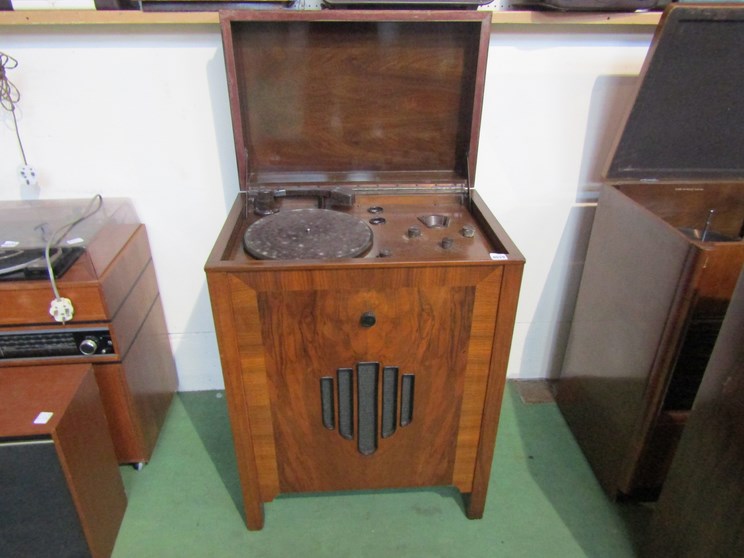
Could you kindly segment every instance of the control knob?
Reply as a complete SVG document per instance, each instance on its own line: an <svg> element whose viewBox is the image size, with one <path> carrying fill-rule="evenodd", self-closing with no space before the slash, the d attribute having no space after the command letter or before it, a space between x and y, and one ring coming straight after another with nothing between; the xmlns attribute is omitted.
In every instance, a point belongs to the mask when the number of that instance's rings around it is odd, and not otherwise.
<svg viewBox="0 0 744 558"><path fill-rule="evenodd" d="M88 336L81 341L78 348L81 354L88 356L96 354L99 344L99 339L94 336Z"/></svg>
<svg viewBox="0 0 744 558"><path fill-rule="evenodd" d="M373 311L368 311L363 313L360 319L360 325L365 328L370 328L376 324L376 317Z"/></svg>

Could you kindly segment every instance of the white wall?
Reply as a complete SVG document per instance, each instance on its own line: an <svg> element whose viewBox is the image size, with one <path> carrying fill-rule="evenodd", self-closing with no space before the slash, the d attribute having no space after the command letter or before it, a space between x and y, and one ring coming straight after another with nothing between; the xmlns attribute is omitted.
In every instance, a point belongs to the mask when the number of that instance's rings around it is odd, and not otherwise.
<svg viewBox="0 0 744 558"><path fill-rule="evenodd" d="M141 219L147 226L182 390L216 389L223 386L203 266L238 188L221 45L217 26L0 27L0 50L16 58L20 66L7 74L22 93L17 113L27 159L39 172L40 190L21 188L15 175L21 159L9 113L0 110L0 199L49 198L86 198L95 194L132 199ZM614 132L628 89L640 68L651 38L652 28L562 28L538 26L496 26L492 34L476 186L527 258L509 375L524 378L555 377L559 371L598 187L600 161Z"/></svg>
<svg viewBox="0 0 744 558"><path fill-rule="evenodd" d="M532 378L553 378L559 375L582 268L604 164L650 43L653 28L636 29L615 27L611 29L511 27L495 27L491 39L476 187L527 259L509 368L509 377Z"/></svg>

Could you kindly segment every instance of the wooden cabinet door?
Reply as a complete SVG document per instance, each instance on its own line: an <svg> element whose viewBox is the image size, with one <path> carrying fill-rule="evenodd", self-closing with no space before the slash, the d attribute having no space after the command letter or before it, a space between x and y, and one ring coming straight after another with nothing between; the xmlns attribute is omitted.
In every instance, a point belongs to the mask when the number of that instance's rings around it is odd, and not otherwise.
<svg viewBox="0 0 744 558"><path fill-rule="evenodd" d="M452 475L473 302L472 287L433 287L401 289L301 291L286 293L264 293L258 297L267 357L267 370L279 464L280 482L283 491L297 491L449 484ZM327 413L325 422L322 415L324 405Z"/></svg>

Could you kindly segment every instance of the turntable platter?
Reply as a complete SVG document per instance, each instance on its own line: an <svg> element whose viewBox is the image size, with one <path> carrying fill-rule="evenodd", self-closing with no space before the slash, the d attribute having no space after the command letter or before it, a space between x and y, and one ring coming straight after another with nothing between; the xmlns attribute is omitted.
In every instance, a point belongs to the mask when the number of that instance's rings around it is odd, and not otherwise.
<svg viewBox="0 0 744 558"><path fill-rule="evenodd" d="M49 277L44 248L29 248L27 249L0 249L0 281L13 281L23 279L40 279ZM72 265L85 250L81 247L51 248L49 260L56 278L60 278Z"/></svg>
<svg viewBox="0 0 744 558"><path fill-rule="evenodd" d="M329 209L312 208L283 211L260 219L248 227L244 236L244 247L247 253L256 258L274 260L323 259L348 258L362 256L372 247L373 234L369 226L363 221L350 215Z"/></svg>
<svg viewBox="0 0 744 558"><path fill-rule="evenodd" d="M31 263L40 260L44 254L38 251L31 252L27 250L15 249L0 249L0 275L11 273L23 269Z"/></svg>

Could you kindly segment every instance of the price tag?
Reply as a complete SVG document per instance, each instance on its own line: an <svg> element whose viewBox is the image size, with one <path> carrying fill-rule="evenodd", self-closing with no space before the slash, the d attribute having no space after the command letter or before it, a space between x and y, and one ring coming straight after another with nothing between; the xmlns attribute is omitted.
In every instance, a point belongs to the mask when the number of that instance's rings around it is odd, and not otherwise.
<svg viewBox="0 0 744 558"><path fill-rule="evenodd" d="M53 416L53 412L40 412L32 423L39 425L47 424L51 419Z"/></svg>

